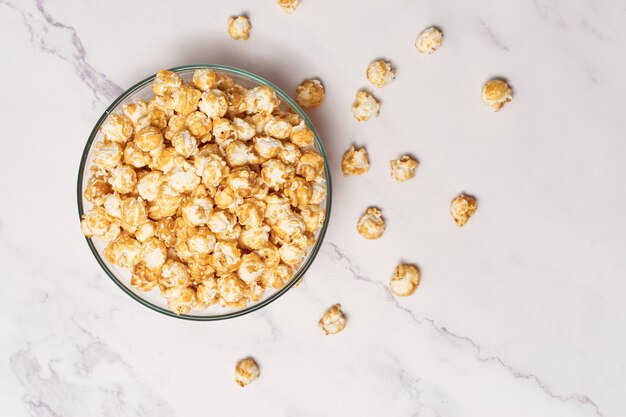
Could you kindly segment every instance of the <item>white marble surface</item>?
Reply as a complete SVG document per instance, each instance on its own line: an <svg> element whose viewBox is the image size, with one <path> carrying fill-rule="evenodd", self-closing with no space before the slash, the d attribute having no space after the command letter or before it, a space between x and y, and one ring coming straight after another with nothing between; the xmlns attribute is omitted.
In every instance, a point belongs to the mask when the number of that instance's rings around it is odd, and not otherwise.
<svg viewBox="0 0 626 417"><path fill-rule="evenodd" d="M626 215L626 141L625 136L626 2L593 0L447 1L304 0L295 14L286 16L272 1L194 1L0 0L1 115L0 186L0 405L2 416L286 416L555 417L622 416L626 414ZM111 283L92 258L78 227L74 182L84 142L103 109L126 87L161 68L203 62L229 64L257 72L291 92L304 77L320 76L327 88L326 104L311 114L322 135L334 170L334 208L325 245L302 285L258 313L220 323L192 323L161 316L134 302ZM361 125L353 120L349 109L356 90L366 86L365 67L374 57L388 57L398 68L397 80L376 94L382 101L381 117ZM394 267L401 259L419 264L424 282L413 297L397 300L390 295L386 284ZM514 101L495 114L481 104L479 94L482 83L492 76L507 76L516 92ZM357 216L370 204L382 206L389 229L380 241L365 241L354 231ZM373 169L366 176L343 178L339 172L340 156L351 143L368 146ZM479 211L465 228L457 229L448 214L449 200L463 190L479 197ZM388 176L387 161L407 151L422 161L415 180L398 186ZM445 43L437 55L419 57L412 45L419 30L433 23L445 30ZM325 338L315 324L325 309L339 301L350 318L345 332ZM233 382L234 362L250 354L260 363L262 378L243 390ZM249 42L234 42L226 34L227 16L247 11L254 27Z"/></svg>

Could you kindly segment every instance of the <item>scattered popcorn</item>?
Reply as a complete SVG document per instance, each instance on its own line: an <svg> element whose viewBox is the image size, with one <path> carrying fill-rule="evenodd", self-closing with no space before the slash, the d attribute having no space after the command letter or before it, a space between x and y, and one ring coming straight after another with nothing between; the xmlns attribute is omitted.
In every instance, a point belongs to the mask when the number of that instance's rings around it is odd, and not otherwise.
<svg viewBox="0 0 626 417"><path fill-rule="evenodd" d="M342 161L342 171L344 176L355 175L361 175L369 171L369 162L367 150L364 148L356 149L352 145L349 150L344 154Z"/></svg>
<svg viewBox="0 0 626 417"><path fill-rule="evenodd" d="M332 334L336 334L340 332L345 328L346 324L346 319L341 309L341 304L335 304L325 313L319 322L319 327L323 330L326 335Z"/></svg>
<svg viewBox="0 0 626 417"><path fill-rule="evenodd" d="M243 16L230 17L228 23L228 30L229 34L233 39L238 40L247 40L249 37L251 29L251 25L248 17L241 15Z"/></svg>
<svg viewBox="0 0 626 417"><path fill-rule="evenodd" d="M310 79L302 82L296 89L296 101L301 107L308 108L315 108L321 105L325 97L325 90L323 85L320 80L314 79Z"/></svg>
<svg viewBox="0 0 626 417"><path fill-rule="evenodd" d="M464 226L472 215L476 212L477 206L477 201L473 198L462 193L454 199L451 204L450 208L450 212L454 220L459 227Z"/></svg>
<svg viewBox="0 0 626 417"><path fill-rule="evenodd" d="M367 68L366 75L368 80L376 87L381 88L385 86L391 82L395 77L395 71L389 62L381 59L371 62Z"/></svg>
<svg viewBox="0 0 626 417"><path fill-rule="evenodd" d="M277 3L284 11L288 13L292 13L297 8L299 1L300 0L277 0Z"/></svg>
<svg viewBox="0 0 626 417"><path fill-rule="evenodd" d="M419 34L416 41L415 46L418 52L423 55L429 55L433 53L440 47L443 40L443 34L438 28L434 27L429 27L423 31Z"/></svg>
<svg viewBox="0 0 626 417"><path fill-rule="evenodd" d="M419 270L415 266L406 264L399 264L395 269L394 273L389 283L392 293L398 296L409 296L413 294L419 284L420 280Z"/></svg>
<svg viewBox="0 0 626 417"><path fill-rule="evenodd" d="M401 183L413 178L415 176L415 172L419 165L419 161L412 159L409 155L405 155L400 158L390 162L391 175L395 180L396 182Z"/></svg>
<svg viewBox="0 0 626 417"><path fill-rule="evenodd" d="M238 362L235 369L235 379L236 383L242 387L246 386L255 380L259 377L260 373L257 363L251 358L247 358Z"/></svg>
<svg viewBox="0 0 626 417"><path fill-rule="evenodd" d="M101 240L105 244L104 257L110 262L130 270L130 285L142 292L158 287L170 310L177 314L186 314L218 304L230 308L241 308L264 297L266 290L283 288L299 269L324 222L325 212L322 206L326 197L325 161L315 148L315 134L299 114L283 109L275 91L267 86L259 86L248 90L223 73L200 69L184 80L176 72L164 70L158 73L152 86L155 96L124 103L120 112L110 114L101 127L101 139L93 148L91 170L84 189L84 199L92 204L81 220L81 229L87 237ZM312 89L320 87L322 101L323 89L320 82L311 82ZM315 98L315 91L304 93L309 101Z"/></svg>
<svg viewBox="0 0 626 417"><path fill-rule="evenodd" d="M357 231L364 237L371 240L378 239L383 235L385 228L385 223L380 210L370 206L360 218L357 225Z"/></svg>
<svg viewBox="0 0 626 417"><path fill-rule="evenodd" d="M506 103L512 101L512 90L506 81L498 79L493 79L484 84L482 91L482 99L484 103L492 108L496 112L500 110Z"/></svg>
<svg viewBox="0 0 626 417"><path fill-rule="evenodd" d="M366 121L373 117L378 116L380 104L376 98L375 98L369 93L365 91L359 91L356 96L356 99L352 106L352 110L354 118L358 121Z"/></svg>

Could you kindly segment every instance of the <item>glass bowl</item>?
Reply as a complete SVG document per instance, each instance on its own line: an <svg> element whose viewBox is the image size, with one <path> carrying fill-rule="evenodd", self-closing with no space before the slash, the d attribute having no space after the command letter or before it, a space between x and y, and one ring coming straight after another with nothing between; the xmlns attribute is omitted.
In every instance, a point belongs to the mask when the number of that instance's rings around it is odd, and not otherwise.
<svg viewBox="0 0 626 417"><path fill-rule="evenodd" d="M130 286L130 270L110 263L103 255L105 244L97 239L86 238L87 243L96 260L112 281L124 292L136 301L156 312L181 319L200 321L208 321L226 319L241 316L259 309L269 304L284 294L300 280L313 262L321 246L329 222L331 206L331 180L328 161L318 134L308 117L295 101L274 84L258 76L247 71L227 66L207 64L200 64L176 67L169 70L176 72L186 81L190 81L195 69L208 68L231 77L235 82L247 88L251 88L261 85L268 86L273 89L281 100L281 108L290 109L300 115L315 135L314 147L324 159L327 196L324 203L326 212L324 223L316 235L316 243L308 251L306 258L287 284L279 290L268 289L261 300L252 302L243 308L231 308L214 305L205 310L178 315L167 308L166 299L159 293L158 286L146 293ZM77 196L79 219L83 216L85 209L91 209L91 203L84 199L83 192L88 180L88 176L94 147L103 138L100 127L110 113L121 111L122 105L136 98L149 99L153 94L150 87L156 75L152 75L128 89L109 106L96 123L87 141L81 158L77 183Z"/></svg>

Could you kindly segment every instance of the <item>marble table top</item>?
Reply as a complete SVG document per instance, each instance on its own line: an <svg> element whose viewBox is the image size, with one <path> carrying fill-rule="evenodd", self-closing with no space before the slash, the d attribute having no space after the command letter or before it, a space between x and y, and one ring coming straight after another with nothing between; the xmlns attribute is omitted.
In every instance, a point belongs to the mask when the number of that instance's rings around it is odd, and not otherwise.
<svg viewBox="0 0 626 417"><path fill-rule="evenodd" d="M626 415L626 142L625 138L626 4L593 0L445 1L304 0L292 16L285 13L272 1L122 1L0 0L1 99L0 202L0 405L2 416L222 416L619 417ZM291 94L302 79L319 76L327 88L324 106L309 112L325 143L334 176L333 212L324 246L302 284L259 312L229 321L204 323L177 320L152 312L126 296L107 278L93 258L78 227L75 184L82 148L95 121L122 90L160 69L191 63L219 63L243 68L268 78ZM375 93L382 103L380 117L357 124L349 110L357 90L367 87L366 64L381 56L397 66L397 80ZM388 291L388 280L397 262L419 264L423 281L414 296L398 299ZM507 77L516 98L497 114L481 104L480 89L486 79ZM382 207L388 229L381 240L366 241L354 230L357 218L369 204ZM365 176L344 178L339 170L342 153L352 144L368 147L372 168ZM461 191L478 197L478 212L463 229L456 227L448 213L450 200ZM397 185L389 178L388 161L407 152L421 162L415 180ZM324 336L316 326L321 314L333 303L341 303L348 318L347 328L338 335ZM416 35L431 24L443 29L445 41L438 53L423 58L413 48ZM234 362L251 354L261 367L261 378L243 390L234 383ZM232 41L225 30L229 15L248 13L254 29L248 42Z"/></svg>

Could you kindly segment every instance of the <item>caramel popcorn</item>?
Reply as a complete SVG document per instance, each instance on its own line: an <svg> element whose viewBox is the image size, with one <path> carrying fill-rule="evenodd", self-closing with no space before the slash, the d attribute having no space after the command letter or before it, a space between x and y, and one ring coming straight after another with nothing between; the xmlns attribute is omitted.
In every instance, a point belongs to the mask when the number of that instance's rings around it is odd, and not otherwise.
<svg viewBox="0 0 626 417"><path fill-rule="evenodd" d="M512 90L506 81L499 79L492 79L485 83L482 90L482 99L484 103L492 108L496 112L500 110L506 103L512 101Z"/></svg>
<svg viewBox="0 0 626 417"><path fill-rule="evenodd" d="M247 358L238 362L235 369L235 379L236 383L242 387L244 387L252 382L258 378L260 374L258 366L256 362L251 358Z"/></svg>
<svg viewBox="0 0 626 417"><path fill-rule="evenodd" d="M475 198L466 195L462 193L451 201L450 212L454 220L459 227L463 227L467 222L472 215L476 212L477 206L477 202Z"/></svg>
<svg viewBox="0 0 626 417"><path fill-rule="evenodd" d="M376 60L369 64L367 68L366 75L368 80L376 87L381 88L385 86L391 82L395 77L395 71L389 62L381 59L382 60Z"/></svg>
<svg viewBox="0 0 626 417"><path fill-rule="evenodd" d="M435 52L440 46L443 40L443 34L438 28L434 27L429 27L423 31L419 34L416 41L415 46L418 52L423 55L429 55Z"/></svg>
<svg viewBox="0 0 626 417"><path fill-rule="evenodd" d="M277 3L284 11L288 13L292 13L297 8L299 1L300 0L277 0Z"/></svg>
<svg viewBox="0 0 626 417"><path fill-rule="evenodd" d="M323 330L326 335L332 334L336 334L340 332L345 328L346 324L346 319L341 309L341 304L335 304L328 310L326 312L320 320L319 323L319 327Z"/></svg>
<svg viewBox="0 0 626 417"><path fill-rule="evenodd" d="M251 29L251 25L248 17L241 15L243 16L230 17L228 23L228 32L231 37L236 40L248 40Z"/></svg>
<svg viewBox="0 0 626 417"><path fill-rule="evenodd" d="M413 178L415 176L415 172L419 165L419 161L412 159L409 155L405 155L400 158L392 161L390 163L391 176L395 179L396 182L401 183Z"/></svg>
<svg viewBox="0 0 626 417"><path fill-rule="evenodd" d="M369 171L369 162L367 150L364 148L357 149L352 145L349 150L344 154L342 161L342 171L344 176L355 175L361 175Z"/></svg>
<svg viewBox="0 0 626 417"><path fill-rule="evenodd" d="M383 235L385 228L385 223L380 210L370 206L360 218L357 225L357 231L364 237L371 240L378 239Z"/></svg>
<svg viewBox="0 0 626 417"><path fill-rule="evenodd" d="M200 69L184 80L175 72L164 70L157 73L152 87L155 96L122 104L120 112L110 114L102 125L99 142L93 146L91 174L85 182L84 197L92 205L81 218L81 229L85 236L105 242L104 257L110 262L130 270L130 285L142 292L158 287L170 310L177 314L186 314L218 305L237 309L262 299L267 289L281 289L294 277L324 222L325 212L322 205L326 197L325 165L323 157L315 149L315 134L300 115L283 109L275 91L266 86L245 89L224 73ZM299 91L306 100L322 100L323 88L319 82L310 82L311 91ZM321 87L321 96L315 90Z"/></svg>
<svg viewBox="0 0 626 417"><path fill-rule="evenodd" d="M415 266L406 264L399 264L395 269L394 273L390 281L389 285L392 293L398 296L409 296L413 294L419 284L420 280L419 270Z"/></svg>
<svg viewBox="0 0 626 417"><path fill-rule="evenodd" d="M365 91L359 91L356 96L356 99L352 106L352 110L354 118L358 121L366 121L373 117L378 116L380 104L376 98L375 98L369 93Z"/></svg>
<svg viewBox="0 0 626 417"><path fill-rule="evenodd" d="M320 80L314 79L310 79L302 82L296 89L296 101L301 107L308 108L312 108L319 107L322 103L325 97L325 92L324 87Z"/></svg>

